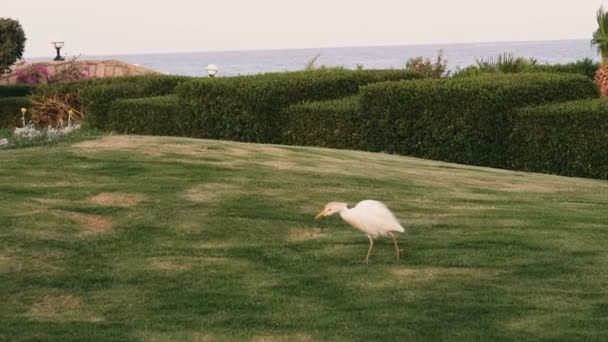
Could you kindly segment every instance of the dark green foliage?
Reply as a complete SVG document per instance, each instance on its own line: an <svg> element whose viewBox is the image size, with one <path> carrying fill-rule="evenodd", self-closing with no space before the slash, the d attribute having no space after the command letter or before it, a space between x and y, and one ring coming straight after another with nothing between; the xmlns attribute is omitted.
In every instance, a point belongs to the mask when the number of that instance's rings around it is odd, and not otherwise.
<svg viewBox="0 0 608 342"><path fill-rule="evenodd" d="M190 133L190 127L191 119L185 111L180 110L177 97L174 95L168 95L164 96L129 99L121 99L114 101L111 105L109 110L108 129L121 133L134 134L159 135L188 136Z"/></svg>
<svg viewBox="0 0 608 342"><path fill-rule="evenodd" d="M560 64L541 64L534 66L532 71L545 72L569 73L576 74L581 74L593 79L599 67L599 63L595 62L590 58L586 58L572 63Z"/></svg>
<svg viewBox="0 0 608 342"><path fill-rule="evenodd" d="M10 18L0 18L0 75L9 70L10 66L14 64L19 59L22 57L24 51L26 39L25 34L22 27L18 21Z"/></svg>
<svg viewBox="0 0 608 342"><path fill-rule="evenodd" d="M34 88L28 85L0 85L0 98L7 97L16 97L32 95L30 94L33 92Z"/></svg>
<svg viewBox="0 0 608 342"><path fill-rule="evenodd" d="M21 118L22 116L20 110L23 106L27 108L30 106L30 97L20 96L22 97L0 97L0 128L11 128L22 125Z"/></svg>
<svg viewBox="0 0 608 342"><path fill-rule="evenodd" d="M511 140L510 154L512 159L510 167L515 169L564 175L608 179L608 99L595 99L547 105L519 110L513 116L513 129Z"/></svg>
<svg viewBox="0 0 608 342"><path fill-rule="evenodd" d="M556 101L593 98L598 96L595 84L583 75L538 74L500 74L453 80L430 80L411 82L389 82L370 85L361 89L363 112L368 118L361 123L366 133L364 138L367 149L469 164L502 167L507 165L507 144L510 133L508 115L514 108Z"/></svg>
<svg viewBox="0 0 608 342"><path fill-rule="evenodd" d="M87 87L81 91L81 96L83 103L83 109L86 116L85 119L95 127L103 130L106 129L108 111L113 101L120 99L159 96L173 93L176 86L190 78L179 76L163 76L148 76L126 79L121 82L114 82L97 86Z"/></svg>
<svg viewBox="0 0 608 342"><path fill-rule="evenodd" d="M242 141L267 142L280 142L282 134L281 130L286 122L281 110L290 105L308 101L334 99L355 94L361 85L388 80L417 79L423 77L419 74L402 70L361 70L322 69L312 71L264 74L256 76L194 80L183 84L176 89L184 105L194 114L194 123L197 136Z"/></svg>
<svg viewBox="0 0 608 342"><path fill-rule="evenodd" d="M503 54L485 59L476 59L476 63L478 68L483 71L488 72L516 73L527 72L531 70L537 64L537 60L533 58L520 57L516 57L512 54L508 53L503 53Z"/></svg>
<svg viewBox="0 0 608 342"><path fill-rule="evenodd" d="M522 72L529 73L539 72L546 73L560 73L581 74L593 79L600 64L589 58L582 59L575 62L562 64L539 64L533 60L529 60L518 58L519 62L508 63L500 67L496 66L492 67L488 61L478 61L479 65L474 65L458 70L454 73L453 78L479 76L484 74L507 73L518 73Z"/></svg>
<svg viewBox="0 0 608 342"><path fill-rule="evenodd" d="M285 111L287 122L282 143L293 145L303 145L350 149L361 149L361 113L359 103L359 97L354 96L340 99L300 104L288 107Z"/></svg>
<svg viewBox="0 0 608 342"><path fill-rule="evenodd" d="M43 97L46 96L71 94L70 100L73 107L85 113L85 120L90 123L93 127L100 129L106 129L108 111L113 101L118 99L147 97L167 95L173 93L176 85L190 79L189 77L164 75L148 75L144 76L140 76L109 78L99 79L93 80L89 79L66 83L61 83L41 86L36 91L36 95Z"/></svg>

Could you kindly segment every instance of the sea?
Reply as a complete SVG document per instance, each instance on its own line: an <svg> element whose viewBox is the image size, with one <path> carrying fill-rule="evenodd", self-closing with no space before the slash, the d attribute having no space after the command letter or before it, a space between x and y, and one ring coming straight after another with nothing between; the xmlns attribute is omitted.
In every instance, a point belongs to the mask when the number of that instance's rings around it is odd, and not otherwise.
<svg viewBox="0 0 608 342"><path fill-rule="evenodd" d="M315 66L355 68L361 66L366 69L391 68L403 68L409 58L420 56L434 58L440 49L447 60L449 69L454 71L476 63L477 59L485 59L508 53L518 57L533 57L540 63L552 64L573 62L587 57L596 59L597 54L588 40L556 40L552 41L507 42L413 45L321 48L232 51L189 52L93 56L81 55L78 59L116 59L139 65L169 74L196 76L206 76L206 66L213 63L219 67L219 76L245 75L272 72L303 70L308 62L317 56Z"/></svg>

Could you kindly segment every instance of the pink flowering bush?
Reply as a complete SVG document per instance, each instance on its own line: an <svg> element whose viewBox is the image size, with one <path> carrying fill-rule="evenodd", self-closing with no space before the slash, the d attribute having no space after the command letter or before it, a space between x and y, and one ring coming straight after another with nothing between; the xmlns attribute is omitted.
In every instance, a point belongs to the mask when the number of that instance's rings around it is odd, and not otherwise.
<svg viewBox="0 0 608 342"><path fill-rule="evenodd" d="M38 64L22 69L17 72L17 83L24 83L30 85L35 85L43 83L48 83L49 79L49 73L48 69L45 65L41 64Z"/></svg>

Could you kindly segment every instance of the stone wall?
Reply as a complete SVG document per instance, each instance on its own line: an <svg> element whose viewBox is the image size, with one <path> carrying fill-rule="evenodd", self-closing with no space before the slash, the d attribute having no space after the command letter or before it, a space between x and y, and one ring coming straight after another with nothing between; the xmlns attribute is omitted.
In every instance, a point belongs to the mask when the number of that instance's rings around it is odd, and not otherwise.
<svg viewBox="0 0 608 342"><path fill-rule="evenodd" d="M66 68L72 63L76 63L81 69L87 73L88 77L94 77L98 78L109 77L129 76L149 74L160 74L160 72L150 69L116 60L79 60L77 61L41 62L18 63L13 66L9 74L4 76L0 77L0 85L9 85L17 83L17 74L21 70L42 65L48 70L49 77Z"/></svg>

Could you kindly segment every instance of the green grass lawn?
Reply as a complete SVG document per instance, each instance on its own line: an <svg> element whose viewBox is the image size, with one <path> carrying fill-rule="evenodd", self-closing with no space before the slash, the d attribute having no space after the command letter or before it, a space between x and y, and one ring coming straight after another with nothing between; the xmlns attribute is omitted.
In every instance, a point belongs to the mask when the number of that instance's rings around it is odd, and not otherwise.
<svg viewBox="0 0 608 342"><path fill-rule="evenodd" d="M0 340L149 340L153 341L246 340L261 341L370 340L608 340L608 182L480 168L380 154L324 149L287 147L172 138L111 136L79 143L0 151ZM335 217L316 222L313 218L327 202L337 200L353 204L366 198L386 202L407 229L401 237L402 261L396 261L391 238L379 238L368 266L363 263L368 245L367 238Z"/></svg>

